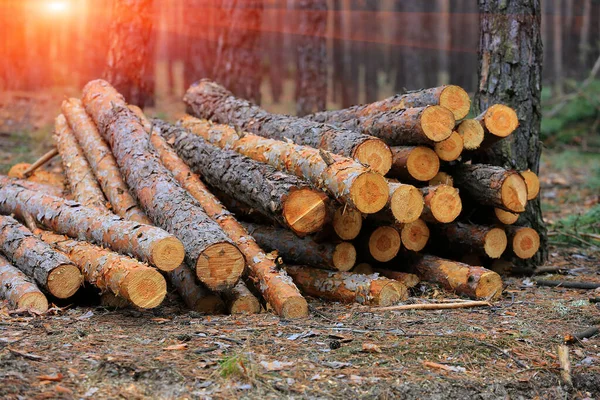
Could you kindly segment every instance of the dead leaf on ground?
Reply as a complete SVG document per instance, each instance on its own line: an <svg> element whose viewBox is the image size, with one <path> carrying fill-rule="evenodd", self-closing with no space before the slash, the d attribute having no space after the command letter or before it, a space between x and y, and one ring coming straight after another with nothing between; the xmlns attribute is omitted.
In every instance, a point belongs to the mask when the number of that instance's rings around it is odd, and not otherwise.
<svg viewBox="0 0 600 400"><path fill-rule="evenodd" d="M261 361L260 364L268 371L280 371L288 368L294 365L294 363L292 362L285 362L275 361L269 362L265 361Z"/></svg>
<svg viewBox="0 0 600 400"><path fill-rule="evenodd" d="M362 344L362 350L363 352L372 353L380 353L382 352L381 348L377 345L373 343L368 343L366 342Z"/></svg>
<svg viewBox="0 0 600 400"><path fill-rule="evenodd" d="M63 375L61 373L57 373L53 375L43 375L37 376L38 379L44 381L51 381L58 382L62 380L63 379Z"/></svg>
<svg viewBox="0 0 600 400"><path fill-rule="evenodd" d="M189 346L185 343L181 343L183 344L177 344L165 347L164 350L174 351L179 350L186 350L188 347Z"/></svg>

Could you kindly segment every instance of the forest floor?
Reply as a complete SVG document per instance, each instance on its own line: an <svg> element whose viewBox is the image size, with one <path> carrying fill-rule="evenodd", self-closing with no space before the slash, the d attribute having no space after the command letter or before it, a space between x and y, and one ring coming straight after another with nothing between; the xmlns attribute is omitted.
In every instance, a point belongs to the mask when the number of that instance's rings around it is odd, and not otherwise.
<svg viewBox="0 0 600 400"><path fill-rule="evenodd" d="M364 306L332 304L309 298L311 317L301 320L283 320L270 313L247 316L205 316L186 310L172 292L162 306L151 311L107 309L75 299L72 304L60 304L43 316L12 312L0 301L0 398L14 399L29 398L149 399L156 398L431 398L600 398L600 335L570 345L574 387L562 383L556 351L565 336L600 324L600 290L592 291L538 287L527 277L505 277L506 288L501 299L488 308L430 311L374 312ZM596 246L566 223L598 207L600 155L569 150L546 150L541 172L543 208L552 233L549 266L561 267L561 275L552 275L554 279L600 282L600 252ZM50 130L51 118L40 118L37 126L23 123L44 108L33 107L21 116L10 110L0 115L0 173L16 162L30 162L51 147ZM417 287L409 302L448 300L456 297L426 283ZM56 108L57 101L48 96L48 108ZM18 101L30 102L26 95Z"/></svg>

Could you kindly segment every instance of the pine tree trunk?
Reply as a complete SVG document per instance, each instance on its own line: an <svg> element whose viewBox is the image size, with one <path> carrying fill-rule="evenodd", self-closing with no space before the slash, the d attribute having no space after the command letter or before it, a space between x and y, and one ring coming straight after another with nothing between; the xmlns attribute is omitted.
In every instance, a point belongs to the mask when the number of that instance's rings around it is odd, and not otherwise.
<svg viewBox="0 0 600 400"><path fill-rule="evenodd" d="M542 44L540 30L541 9L539 0L509 0L505 3L491 0L479 0L481 25L479 74L480 80L474 103L478 113L498 102L510 106L516 111L519 118L519 126L511 136L495 144L478 156L479 161L511 169L525 170L530 169L538 175L541 150L541 143L539 139L541 119L541 86ZM539 198L528 202L526 211L521 215L520 224L529 226L539 232L541 241L540 251L531 259L530 266L542 264L547 258L547 240L546 229L542 216Z"/></svg>
<svg viewBox="0 0 600 400"><path fill-rule="evenodd" d="M153 77L154 69L153 38L153 0L118 0L113 2L113 23L111 27L110 45L107 68L105 72L105 78L123 94L129 103L137 105L141 107L152 106L154 102Z"/></svg>
<svg viewBox="0 0 600 400"><path fill-rule="evenodd" d="M48 302L45 296L39 289L32 279L10 263L0 254L0 298L6 299L13 308L20 309L31 309L42 313L48 310Z"/></svg>

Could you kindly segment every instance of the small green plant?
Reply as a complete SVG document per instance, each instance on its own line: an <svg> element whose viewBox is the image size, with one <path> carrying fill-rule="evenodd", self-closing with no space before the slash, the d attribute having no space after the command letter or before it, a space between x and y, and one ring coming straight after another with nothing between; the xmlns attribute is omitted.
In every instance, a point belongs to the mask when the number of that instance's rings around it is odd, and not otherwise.
<svg viewBox="0 0 600 400"><path fill-rule="evenodd" d="M571 215L558 221L551 226L552 231L550 237L550 241L556 244L573 244L585 247L600 247L600 204L597 204L585 213L581 215Z"/></svg>
<svg viewBox="0 0 600 400"><path fill-rule="evenodd" d="M227 357L220 361L219 366L219 372L220 376L224 378L237 377L243 377L248 375L247 367L249 364L248 360L243 356L239 354L236 354L231 356Z"/></svg>

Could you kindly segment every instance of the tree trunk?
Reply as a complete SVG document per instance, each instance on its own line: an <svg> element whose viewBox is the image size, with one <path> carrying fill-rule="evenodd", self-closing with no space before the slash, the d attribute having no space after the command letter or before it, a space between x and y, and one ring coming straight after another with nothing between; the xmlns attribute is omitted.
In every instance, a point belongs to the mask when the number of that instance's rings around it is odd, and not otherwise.
<svg viewBox="0 0 600 400"><path fill-rule="evenodd" d="M30 278L17 268L10 264L9 261L0 254L0 298L6 299L13 308L20 309L30 309L42 313L46 312L48 308L48 302L44 294L39 290L37 286Z"/></svg>
<svg viewBox="0 0 600 400"><path fill-rule="evenodd" d="M360 162L383 174L388 171L391 160L388 146L379 139L352 131L335 128L331 126L313 122L305 119L270 113L247 101L234 97L232 93L216 83L204 80L190 87L184 97L189 113L200 118L210 119L216 122L234 125L261 136L278 140L290 140L295 143L325 150L351 158L354 158Z"/></svg>
<svg viewBox="0 0 600 400"><path fill-rule="evenodd" d="M36 237L26 228L10 216L0 216L0 249L12 263L28 276L34 279L39 286L55 297L63 299L72 297L82 284L82 276L78 268L66 255L53 249L47 244Z"/></svg>
<svg viewBox="0 0 600 400"><path fill-rule="evenodd" d="M242 314L255 314L260 312L261 306L259 301L256 296L255 297L242 280L236 286L224 292L223 295L224 300L231 315Z"/></svg>
<svg viewBox="0 0 600 400"><path fill-rule="evenodd" d="M217 295L208 290L205 286L196 282L195 275L193 271L185 265L180 266L168 274L169 278L179 294L189 309L198 312L209 314L217 314L225 311L225 305L222 299Z"/></svg>
<svg viewBox="0 0 600 400"><path fill-rule="evenodd" d="M278 171L266 164L255 161L230 150L222 150L206 142L199 136L191 134L184 129L156 121L155 125L160 127L162 136L172 144L178 155L182 159L211 186L219 188L232 198L240 200L265 215L277 220L283 226L288 227L299 235L304 235L320 231L327 220L327 208L324 194L311 188L305 181Z"/></svg>
<svg viewBox="0 0 600 400"><path fill-rule="evenodd" d="M478 158L483 162L520 170L530 169L538 175L541 144L539 140L541 117L541 86L542 44L540 32L541 9L539 0L510 0L504 3L491 0L479 0L481 16L480 59L479 72L480 80L474 103L477 112L481 112L493 104L500 103L510 106L516 111L519 119L519 126L511 136L495 144ZM547 242L546 229L542 216L539 198L529 202L526 212L521 216L522 223L533 228L540 234L541 244L540 250L529 265L542 264L547 258Z"/></svg>
<svg viewBox="0 0 600 400"><path fill-rule="evenodd" d="M14 213L22 219L25 213L30 214L42 225L55 232L104 246L123 254L132 255L140 260L148 262L162 270L171 270L177 267L183 262L184 248L180 241L162 229L151 226L123 220L116 216L107 215L95 209L84 207L77 203L45 194L39 191L28 190L18 181L0 176L0 212L7 214Z"/></svg>
<svg viewBox="0 0 600 400"><path fill-rule="evenodd" d="M110 30L110 47L108 57L108 64L104 76L113 85L124 95L128 102L143 107L152 106L154 102L153 74L154 70L153 33L153 0L114 0L113 5L113 23Z"/></svg>
<svg viewBox="0 0 600 400"><path fill-rule="evenodd" d="M460 223L455 223L439 225L432 225L432 230L436 233L436 237L433 242L435 246L448 247L455 254L458 252L477 253L492 258L499 258L504 252L507 246L507 237L505 231L497 227ZM449 245L444 246L444 243Z"/></svg>
<svg viewBox="0 0 600 400"><path fill-rule="evenodd" d="M301 116L325 109L327 97L327 51L326 46L327 14L327 0L297 0L295 10L299 14L298 41L296 48L296 115Z"/></svg>

